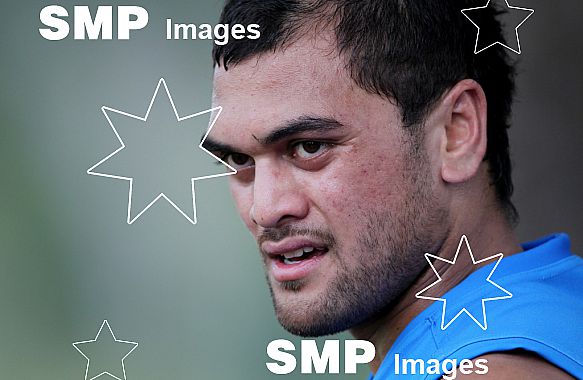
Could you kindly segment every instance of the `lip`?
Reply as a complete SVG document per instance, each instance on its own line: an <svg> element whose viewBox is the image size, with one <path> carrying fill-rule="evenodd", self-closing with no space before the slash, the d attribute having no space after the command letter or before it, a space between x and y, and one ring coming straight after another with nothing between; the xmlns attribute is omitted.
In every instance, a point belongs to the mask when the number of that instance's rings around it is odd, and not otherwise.
<svg viewBox="0 0 583 380"><path fill-rule="evenodd" d="M267 241L261 244L262 251L266 254L269 261L268 267L274 279L279 282L298 280L306 277L318 267L328 252L320 254L314 255L295 264L285 264L280 259L282 254L307 247L323 248L327 248L325 245L308 238L293 237L284 239L278 242Z"/></svg>
<svg viewBox="0 0 583 380"><path fill-rule="evenodd" d="M286 264L275 258L270 259L271 261L270 269L273 277L276 281L280 282L298 280L305 278L311 274L316 268L320 266L321 261L325 258L327 252L303 260L296 264Z"/></svg>
<svg viewBox="0 0 583 380"><path fill-rule="evenodd" d="M290 252L307 247L323 248L327 247L325 245L313 240L306 238L286 238L278 242L267 241L261 244L262 251L272 258L276 258L285 253Z"/></svg>

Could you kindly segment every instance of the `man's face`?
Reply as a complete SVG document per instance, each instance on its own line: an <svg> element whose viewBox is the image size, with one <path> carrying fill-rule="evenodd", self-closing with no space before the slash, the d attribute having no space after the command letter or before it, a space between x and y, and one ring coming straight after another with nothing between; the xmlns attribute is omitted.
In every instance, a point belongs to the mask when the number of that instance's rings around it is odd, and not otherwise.
<svg viewBox="0 0 583 380"><path fill-rule="evenodd" d="M402 126L399 110L387 100L364 91L351 80L342 61L326 42L301 39L283 51L253 57L226 70L217 68L214 80L214 105L224 109L209 137L209 148L238 170L238 174L230 177L230 187L240 215L259 244L278 319L287 330L298 335L313 336L339 332L363 322L385 308L407 288L424 267L423 252L431 252L436 240L430 231L443 231L446 215L433 194L434 175L421 138L415 138Z"/></svg>

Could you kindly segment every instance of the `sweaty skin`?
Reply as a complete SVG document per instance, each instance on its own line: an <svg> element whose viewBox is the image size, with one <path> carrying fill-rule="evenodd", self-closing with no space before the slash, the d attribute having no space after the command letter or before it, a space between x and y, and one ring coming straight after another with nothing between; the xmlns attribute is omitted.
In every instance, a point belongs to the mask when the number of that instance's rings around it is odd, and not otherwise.
<svg viewBox="0 0 583 380"><path fill-rule="evenodd" d="M370 367L375 372L396 338L412 319L429 305L428 301L415 298L415 293L435 281L435 275L426 264L423 254L429 252L452 259L462 234L468 235L476 261L502 251L506 256L522 251L496 199L483 158L486 150L486 100L481 88L475 81L463 80L444 94L429 114L419 138L402 126L399 109L387 99L364 91L349 77L344 60L335 53L331 39L304 37L282 50L254 56L225 70L221 66L215 70L213 104L224 108L208 139L210 148L240 172L229 179L231 191L241 218L258 242L278 319L287 330L300 335L323 335L349 329L354 338L370 340L376 346L376 356ZM308 245L324 248L324 252L298 275L281 274L277 268L280 252ZM439 260L434 264L444 280L434 287L435 294L443 294L462 280L475 269L468 256L452 273ZM516 376L528 375L530 379L546 378L527 369L532 361L549 370L557 369L539 357L526 362L518 359L511 373ZM506 365L494 354L488 354L495 367ZM303 132L297 125L309 125ZM297 131L289 135L290 125Z"/></svg>

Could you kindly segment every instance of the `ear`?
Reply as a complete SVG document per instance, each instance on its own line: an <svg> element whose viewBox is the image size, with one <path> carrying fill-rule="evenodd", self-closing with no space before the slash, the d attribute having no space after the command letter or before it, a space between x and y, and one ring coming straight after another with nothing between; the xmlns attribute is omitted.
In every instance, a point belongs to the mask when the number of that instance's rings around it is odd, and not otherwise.
<svg viewBox="0 0 583 380"><path fill-rule="evenodd" d="M466 181L475 175L485 155L487 146L487 104L485 95L483 90L477 82L468 79L458 82L442 99L441 106L445 116L444 131L442 135L445 140L442 144L441 175L444 181L450 183L458 183Z"/></svg>

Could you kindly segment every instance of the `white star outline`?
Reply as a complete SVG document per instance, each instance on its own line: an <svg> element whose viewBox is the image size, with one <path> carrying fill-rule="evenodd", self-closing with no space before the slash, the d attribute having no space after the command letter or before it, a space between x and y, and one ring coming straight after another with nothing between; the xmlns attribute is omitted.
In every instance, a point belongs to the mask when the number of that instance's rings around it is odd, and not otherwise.
<svg viewBox="0 0 583 380"><path fill-rule="evenodd" d="M225 176L236 174L237 170L227 163L203 147L205 141L222 111L222 107L218 106L186 116L180 117L178 113L171 95L163 77L159 80L144 117L137 116L129 113L102 105L101 109L118 140L121 146L113 152L108 155L87 170L87 174L97 176L129 181L129 187L127 213L127 223L131 225L156 202L162 197L167 201L185 218L193 225L197 223L196 205L195 196L195 181L205 179L215 178ZM97 172L93 170L126 147L109 116L107 112L113 112L145 122L148 118L151 109L161 86L163 86L169 99L177 121L182 121L208 113L216 113L198 147L229 168L230 172L196 177L191 178L191 185L193 212L192 218L183 211L168 197L162 192L141 211L133 218L131 218L131 210L133 186L133 178L120 176Z"/></svg>
<svg viewBox="0 0 583 380"><path fill-rule="evenodd" d="M107 320L104 320L101 325L94 340L89 340L83 341L72 343L72 344L77 351L87 359L87 363L86 368L84 380L92 380L97 378L105 374L110 376L118 380L127 380L124 361L138 346L138 342L133 342L121 340L118 340L115 336ZM104 326L107 326L108 329L115 342L120 343L133 344L134 346L122 359L121 361L123 373L123 379L120 378L114 375L109 372L105 371L89 379L87 379L90 363L90 358L85 355L77 346L83 344L88 343L92 343L97 341Z"/></svg>
<svg viewBox="0 0 583 380"><path fill-rule="evenodd" d="M462 235L454 257L451 261L429 253L425 253L425 257L438 279L434 282L420 291L415 296L416 298L443 302L441 325L441 330L445 330L464 312L484 331L488 329L486 313L485 302L504 299L508 299L513 297L512 293L503 288L491 280L491 277L497 268L503 257L503 253L499 253L483 259L476 261L474 257L466 235ZM435 297L424 296L420 295L443 280L431 261L431 258L445 262L451 265L455 264L463 243L465 243L468 250L473 264L475 265L496 258L498 259L486 279L491 284L506 294L505 296L486 298L481 299L482 309L482 315L483 323L481 323L464 307L445 325L445 318L447 303L447 299Z"/></svg>
<svg viewBox="0 0 583 380"><path fill-rule="evenodd" d="M517 54L521 55L521 48L518 30L535 12L534 9L512 6L508 2L508 0L504 0L506 4L509 9L514 9L526 11L530 12L530 14L524 18L524 20L515 28L515 32L518 46L518 50L515 50L507 45L499 41L497 41L483 48L478 51L478 45L480 33L480 27L464 12L487 8L492 0L488 0L485 6L470 8L465 9L461 10L462 14L475 26L477 27L478 31L475 44L474 54L478 54L487 49L497 44L498 44L512 51Z"/></svg>

